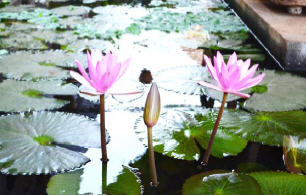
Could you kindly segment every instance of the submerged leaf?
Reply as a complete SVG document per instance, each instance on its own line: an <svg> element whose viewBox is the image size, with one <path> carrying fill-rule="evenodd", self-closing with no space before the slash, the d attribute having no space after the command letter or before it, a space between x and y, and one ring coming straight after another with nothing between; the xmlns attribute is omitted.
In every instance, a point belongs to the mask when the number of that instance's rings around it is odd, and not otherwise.
<svg viewBox="0 0 306 195"><path fill-rule="evenodd" d="M60 81L48 81L32 82L9 80L4 80L0 85L0 111L9 112L16 112L32 110L37 110L53 109L60 108L69 103L70 102L56 98L52 95L73 95L77 94L77 86L70 84L64 84ZM48 97L44 95L49 95Z"/></svg>
<svg viewBox="0 0 306 195"><path fill-rule="evenodd" d="M0 117L0 141L1 147L0 152L1 172L7 174L48 174L54 172L61 172L79 167L90 160L80 153L75 151L77 148L100 147L99 124L84 117L78 115L58 112L34 112L32 113L22 113L19 115L9 115ZM73 151L67 148L72 148L72 145L75 149Z"/></svg>
<svg viewBox="0 0 306 195"><path fill-rule="evenodd" d="M295 136L285 136L284 135L283 140L284 161L288 171L296 173L300 173L302 172L306 173L306 140L305 138L301 139L299 137Z"/></svg>

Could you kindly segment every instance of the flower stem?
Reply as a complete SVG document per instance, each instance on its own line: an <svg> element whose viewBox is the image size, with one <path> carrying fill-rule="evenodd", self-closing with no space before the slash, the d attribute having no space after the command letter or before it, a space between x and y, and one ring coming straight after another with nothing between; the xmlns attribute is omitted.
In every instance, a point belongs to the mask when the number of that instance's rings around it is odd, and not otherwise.
<svg viewBox="0 0 306 195"><path fill-rule="evenodd" d="M107 182L107 163L102 163L102 192L104 193L106 192Z"/></svg>
<svg viewBox="0 0 306 195"><path fill-rule="evenodd" d="M156 171L155 160L153 147L152 140L152 127L148 127L147 129L148 135L148 146L150 162L151 175L152 179L152 185L153 187L157 187L158 184Z"/></svg>
<svg viewBox="0 0 306 195"><path fill-rule="evenodd" d="M100 127L101 141L101 145L102 159L101 159L103 163L106 163L108 160L107 156L106 143L106 139L105 122L105 115L104 98L104 94L102 95L100 95Z"/></svg>
<svg viewBox="0 0 306 195"><path fill-rule="evenodd" d="M203 160L201 163L203 165L207 165L208 163L208 162L212 148L215 136L216 135L219 124L224 110L225 104L228 94L229 93L224 93L223 96L222 103L218 114L217 119L214 126L209 142L206 150L205 153Z"/></svg>

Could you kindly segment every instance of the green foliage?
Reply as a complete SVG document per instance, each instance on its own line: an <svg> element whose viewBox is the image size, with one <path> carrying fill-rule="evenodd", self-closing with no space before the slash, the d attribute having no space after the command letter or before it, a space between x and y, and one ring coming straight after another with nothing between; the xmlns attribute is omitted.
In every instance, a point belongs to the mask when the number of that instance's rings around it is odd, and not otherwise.
<svg viewBox="0 0 306 195"><path fill-rule="evenodd" d="M203 195L201 194L209 195L234 195L239 194L258 195L262 194L259 186L257 182L251 177L247 175L243 174L231 173L227 173L225 171L213 170L215 171L206 172L193 176L187 179L183 186L183 195Z"/></svg>
<svg viewBox="0 0 306 195"><path fill-rule="evenodd" d="M249 175L253 177L259 184L264 195L265 194L273 194L292 195L297 195L304 194L306 191L306 181L305 176L302 175L292 174L284 172L272 172L268 171L266 172L260 172L250 173Z"/></svg>
<svg viewBox="0 0 306 195"><path fill-rule="evenodd" d="M43 146L52 146L54 144L54 140L51 136L45 135L40 135L42 136L33 137L34 140L39 144Z"/></svg>

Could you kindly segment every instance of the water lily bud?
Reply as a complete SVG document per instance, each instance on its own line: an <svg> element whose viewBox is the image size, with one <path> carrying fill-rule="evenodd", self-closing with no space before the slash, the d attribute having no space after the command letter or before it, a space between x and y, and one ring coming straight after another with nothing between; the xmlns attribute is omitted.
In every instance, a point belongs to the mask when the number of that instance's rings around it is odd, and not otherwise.
<svg viewBox="0 0 306 195"><path fill-rule="evenodd" d="M157 123L160 113L160 95L156 83L152 83L150 90L147 97L145 106L144 111L144 121L147 126L148 127L152 127Z"/></svg>

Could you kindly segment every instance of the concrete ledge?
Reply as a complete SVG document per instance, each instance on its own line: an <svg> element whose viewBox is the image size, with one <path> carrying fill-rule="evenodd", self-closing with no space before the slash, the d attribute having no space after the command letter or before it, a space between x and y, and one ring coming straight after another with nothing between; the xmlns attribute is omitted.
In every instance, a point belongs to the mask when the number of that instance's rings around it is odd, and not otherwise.
<svg viewBox="0 0 306 195"><path fill-rule="evenodd" d="M262 42L271 52L286 70L301 70L306 71L306 15L304 14L297 16L291 15L286 12L286 10L273 4L269 1L265 0L226 0L229 4L249 27Z"/></svg>

